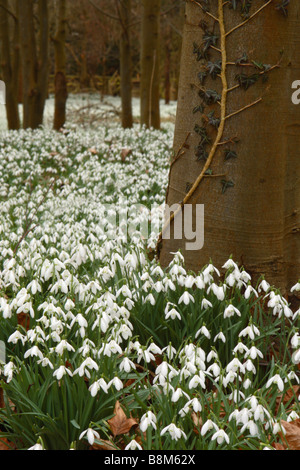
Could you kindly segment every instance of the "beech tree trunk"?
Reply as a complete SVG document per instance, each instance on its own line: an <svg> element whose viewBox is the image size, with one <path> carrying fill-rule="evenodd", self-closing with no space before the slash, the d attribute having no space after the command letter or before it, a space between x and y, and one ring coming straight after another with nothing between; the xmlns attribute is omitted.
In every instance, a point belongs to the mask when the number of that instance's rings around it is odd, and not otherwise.
<svg viewBox="0 0 300 470"><path fill-rule="evenodd" d="M47 0L38 0L38 9L39 33L36 38L35 32L34 11L34 4L33 0L19 0L20 30L22 67L23 87L23 127L35 129L43 124L43 115L45 103L48 94L49 52L49 30L48 7Z"/></svg>
<svg viewBox="0 0 300 470"><path fill-rule="evenodd" d="M172 260L172 253L180 249L184 255L187 268L197 272L211 260L219 269L230 256L247 270L256 281L263 274L267 281L279 288L286 295L300 277L300 108L292 103L292 82L300 78L300 2L280 3L272 1L253 2L247 19L241 17L239 1L236 10L229 8L229 3L222 0L211 2L209 12L204 12L204 2L189 1L186 7L186 20L184 30L177 116L174 143L175 160L171 166L167 202L169 206L177 202L183 210L186 204L204 204L204 247L196 251L186 251L186 240L164 239L159 243L161 264L165 266ZM173 218L166 218L164 227L175 224ZM194 218L192 224L201 223Z"/></svg>
<svg viewBox="0 0 300 470"><path fill-rule="evenodd" d="M18 107L18 83L20 67L19 38L19 27L18 12L16 6L11 2L9 6L7 0L1 0L0 5L1 38L1 63L4 81L6 85L6 112L8 129L13 130L18 130L20 127L20 119ZM8 12L11 11L12 15Z"/></svg>
<svg viewBox="0 0 300 470"><path fill-rule="evenodd" d="M67 88L66 67L66 47L65 49L66 35L67 11L66 0L58 0L56 34L54 38L55 64L55 100L54 123L54 130L60 130L65 125L66 119L66 106L68 94Z"/></svg>
<svg viewBox="0 0 300 470"><path fill-rule="evenodd" d="M132 107L132 74L131 51L130 32L129 27L131 15L131 0L121 0L119 14L122 31L120 41L120 65L121 87L122 115L122 128L131 128L133 124Z"/></svg>
<svg viewBox="0 0 300 470"><path fill-rule="evenodd" d="M141 111L141 124L158 129L160 128L160 59L160 16L161 0L143 0L141 51L141 76L140 89Z"/></svg>

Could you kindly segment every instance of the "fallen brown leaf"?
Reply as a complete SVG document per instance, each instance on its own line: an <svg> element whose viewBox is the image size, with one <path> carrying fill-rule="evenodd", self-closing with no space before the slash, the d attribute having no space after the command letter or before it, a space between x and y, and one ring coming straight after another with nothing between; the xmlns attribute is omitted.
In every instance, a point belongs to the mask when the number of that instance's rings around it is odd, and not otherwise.
<svg viewBox="0 0 300 470"><path fill-rule="evenodd" d="M114 413L115 413L114 417L109 420L108 419L108 423L114 436L122 435L128 433L132 427L138 424L137 420L131 417L129 418L128 419L120 404L118 400L115 406Z"/></svg>
<svg viewBox="0 0 300 470"><path fill-rule="evenodd" d="M13 450L14 446L13 444L9 442L6 438L1 438L0 441L0 451L11 450Z"/></svg>
<svg viewBox="0 0 300 470"><path fill-rule="evenodd" d="M297 398L300 392L300 386L296 385L292 386L294 387L288 389L284 394L285 395L281 395L276 398L276 406L275 413L276 415L282 403L285 405L290 402L290 406L292 407L295 402L295 400L298 401Z"/></svg>
<svg viewBox="0 0 300 470"><path fill-rule="evenodd" d="M24 313L22 312L17 315L18 323L18 325L22 326L27 331L29 330L30 322L30 315L28 313Z"/></svg>
<svg viewBox="0 0 300 470"><path fill-rule="evenodd" d="M106 440L102 440L100 445L95 443L92 447L91 445L90 450L99 451L104 451L106 450L111 451L115 451L116 449L112 444L110 441Z"/></svg>
<svg viewBox="0 0 300 470"><path fill-rule="evenodd" d="M93 148L89 148L88 151L93 154L96 155L98 153L97 149Z"/></svg>
<svg viewBox="0 0 300 470"><path fill-rule="evenodd" d="M282 433L279 434L281 438L282 442L283 445L285 449L288 448L291 450L300 450L300 419L298 419L291 422L289 422L281 420L281 424L287 433L283 437Z"/></svg>
<svg viewBox="0 0 300 470"><path fill-rule="evenodd" d="M132 151L132 149L128 148L122 148L121 157L123 164L126 160L127 156L129 156Z"/></svg>

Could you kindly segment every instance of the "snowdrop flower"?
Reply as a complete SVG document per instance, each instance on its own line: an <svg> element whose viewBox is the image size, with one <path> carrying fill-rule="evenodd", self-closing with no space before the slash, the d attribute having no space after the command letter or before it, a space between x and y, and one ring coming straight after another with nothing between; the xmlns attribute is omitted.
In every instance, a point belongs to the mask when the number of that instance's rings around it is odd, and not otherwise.
<svg viewBox="0 0 300 470"><path fill-rule="evenodd" d="M300 419L300 417L295 410L292 410L289 414L287 418L287 422L292 422L292 421Z"/></svg>
<svg viewBox="0 0 300 470"><path fill-rule="evenodd" d="M3 373L6 378L6 382L8 383L12 380L13 376L13 373L17 370L16 367L12 361L11 361L4 365Z"/></svg>
<svg viewBox="0 0 300 470"><path fill-rule="evenodd" d="M140 428L142 432L145 432L147 430L149 426L151 426L156 430L157 428L156 423L157 425L157 421L156 417L152 411L148 411L141 417L140 424Z"/></svg>
<svg viewBox="0 0 300 470"><path fill-rule="evenodd" d="M239 269L236 263L235 263L231 258L227 260L222 267L224 269L228 269L233 268L234 270L238 270L239 272Z"/></svg>
<svg viewBox="0 0 300 470"><path fill-rule="evenodd" d="M201 403L198 398L193 398L185 404L185 407L192 407L192 408L195 413L200 412L202 411L202 407Z"/></svg>
<svg viewBox="0 0 300 470"><path fill-rule="evenodd" d="M99 370L99 368L97 364L92 358L88 357L83 361L83 362L80 367L75 370L74 371L73 375L74 375L78 374L81 378L82 377L85 375L89 378L90 378L90 374L87 370L86 368L93 370L93 369L97 371Z"/></svg>
<svg viewBox="0 0 300 470"><path fill-rule="evenodd" d="M215 378L219 377L221 370L219 365L216 362L214 363L208 367L207 372L206 370L207 374L209 374L211 371Z"/></svg>
<svg viewBox="0 0 300 470"><path fill-rule="evenodd" d="M74 347L69 344L66 340L62 340L55 348L55 352L61 356L64 352L66 348L68 352L69 351L75 352L75 351Z"/></svg>
<svg viewBox="0 0 300 470"><path fill-rule="evenodd" d="M213 429L217 432L218 430L219 432L219 427L210 419L208 419L203 425L201 429L201 436L205 436L207 432L208 432Z"/></svg>
<svg viewBox="0 0 300 470"><path fill-rule="evenodd" d="M189 384L189 388L190 390L199 386L197 385L199 385L204 389L206 388L205 381L205 377L202 371L199 371L199 374L194 375L194 377L190 380Z"/></svg>
<svg viewBox="0 0 300 470"><path fill-rule="evenodd" d="M114 386L117 391L119 391L123 389L123 384L121 380L117 377L115 377L109 382L107 387L110 388L113 384Z"/></svg>
<svg viewBox="0 0 300 470"><path fill-rule="evenodd" d="M176 441L181 438L183 437L186 441L187 437L186 434L179 428L173 423L171 423L171 424L167 426L162 430L160 435L162 436L163 435L167 432L170 434L171 438L171 439Z"/></svg>
<svg viewBox="0 0 300 470"><path fill-rule="evenodd" d="M209 308L212 308L212 303L206 299L204 297L201 303L201 309L205 310Z"/></svg>
<svg viewBox="0 0 300 470"><path fill-rule="evenodd" d="M235 315L236 313L240 318L241 314L240 312L237 308L230 304L230 305L227 306L224 312L224 318L229 318Z"/></svg>
<svg viewBox="0 0 300 470"><path fill-rule="evenodd" d="M63 376L67 374L71 377L73 376L72 372L69 369L62 365L57 369L54 371L53 375L58 381L62 379Z"/></svg>
<svg viewBox="0 0 300 470"><path fill-rule="evenodd" d="M43 367L50 367L50 369L54 369L54 367L50 360L48 358L44 357L44 358L36 362L39 364Z"/></svg>
<svg viewBox="0 0 300 470"><path fill-rule="evenodd" d="M38 292L42 292L42 289L40 284L35 280L33 280L27 285L26 289L29 291L31 291L32 295L34 295Z"/></svg>
<svg viewBox="0 0 300 470"><path fill-rule="evenodd" d="M79 441L80 439L81 441L86 434L88 441L91 446L93 446L94 442L95 442L95 438L99 440L100 438L100 437L99 433L91 428L88 428L88 429L82 432L79 437Z"/></svg>
<svg viewBox="0 0 300 470"><path fill-rule="evenodd" d="M128 444L127 445L124 450L143 450L142 446L134 439Z"/></svg>
<svg viewBox="0 0 300 470"><path fill-rule="evenodd" d="M292 358L293 363L295 364L299 364L300 362L300 349L297 350L297 351L293 353Z"/></svg>
<svg viewBox="0 0 300 470"><path fill-rule="evenodd" d="M226 371L229 372L231 371L236 372L237 372L239 369L242 374L245 374L245 368L243 364L237 359L239 358L234 358L226 367Z"/></svg>
<svg viewBox="0 0 300 470"><path fill-rule="evenodd" d="M242 435L246 430L249 430L251 436L255 437L259 437L259 432L258 427L254 421L253 420L249 420L248 422L243 425L240 431Z"/></svg>
<svg viewBox="0 0 300 470"><path fill-rule="evenodd" d="M269 379L266 385L266 388L269 388L272 384L276 384L278 388L278 389L281 393L284 389L284 383L279 374L275 374L274 376Z"/></svg>
<svg viewBox="0 0 300 470"><path fill-rule="evenodd" d="M243 383L243 387L246 391L247 390L251 387L252 383L252 382L248 377Z"/></svg>
<svg viewBox="0 0 300 470"><path fill-rule="evenodd" d="M286 432L286 431L283 425L279 422L275 422L274 424L273 422L273 427L272 431L274 435L275 435L279 433L283 433L285 436Z"/></svg>
<svg viewBox="0 0 300 470"><path fill-rule="evenodd" d="M29 448L28 447L28 451L43 451L45 450L42 444L38 443L33 446Z"/></svg>
<svg viewBox="0 0 300 470"><path fill-rule="evenodd" d="M178 302L178 304L182 303L182 302L186 305L188 305L190 302L191 300L194 304L195 301L193 296L187 291L186 290L180 298Z"/></svg>
<svg viewBox="0 0 300 470"><path fill-rule="evenodd" d="M247 346L243 344L241 340L240 339L238 343L233 350L233 352L234 354L239 353L243 353L248 351L249 350Z"/></svg>
<svg viewBox="0 0 300 470"><path fill-rule="evenodd" d="M250 297L253 292L255 296L258 297L258 294L256 290L250 285L248 285L245 291L244 295L245 299L249 299L249 297Z"/></svg>
<svg viewBox="0 0 300 470"><path fill-rule="evenodd" d="M265 412L265 408L261 405L259 404L256 408L254 412L254 419L255 421L259 421L264 422Z"/></svg>
<svg viewBox="0 0 300 470"><path fill-rule="evenodd" d="M17 344L19 340L24 345L26 341L25 335L24 337L17 329L8 339L8 343L10 343Z"/></svg>
<svg viewBox="0 0 300 470"><path fill-rule="evenodd" d="M33 347L26 351L24 355L24 358L33 357L39 357L39 359L43 359L43 355L42 353L37 346L33 346Z"/></svg>
<svg viewBox="0 0 300 470"><path fill-rule="evenodd" d="M204 324L196 333L195 335L195 339L197 339L200 334L202 334L209 339L211 338L210 332L208 330Z"/></svg>
<svg viewBox="0 0 300 470"><path fill-rule="evenodd" d="M225 440L228 445L230 441L228 436L224 430L222 429L220 429L214 433L212 437L212 441L217 440L217 442L220 446L224 441Z"/></svg>
<svg viewBox="0 0 300 470"><path fill-rule="evenodd" d="M244 364L245 369L249 372L251 372L255 374L256 374L256 368L251 359L247 359L247 360Z"/></svg>
<svg viewBox="0 0 300 470"><path fill-rule="evenodd" d="M254 360L259 356L261 358L263 358L263 355L260 350L259 350L254 346L253 346L246 352L244 357L246 358L250 356L251 359Z"/></svg>
<svg viewBox="0 0 300 470"><path fill-rule="evenodd" d="M291 292L295 292L293 291L299 292L300 290L300 281L294 285L291 289Z"/></svg>
<svg viewBox="0 0 300 470"><path fill-rule="evenodd" d="M263 291L266 293L270 288L270 284L267 281L263 280L262 280L258 287L258 291L260 294L262 290Z"/></svg>
<svg viewBox="0 0 300 470"><path fill-rule="evenodd" d="M226 287L225 285L219 286L218 286L214 283L213 283L208 287L207 292L208 293L212 290L214 294L220 301L224 300L225 296L225 291Z"/></svg>
<svg viewBox="0 0 300 470"><path fill-rule="evenodd" d="M121 365L119 367L122 372L123 370L127 373L129 373L133 368L135 371L136 367L135 364L127 357L125 357L120 364Z"/></svg>
<svg viewBox="0 0 300 470"><path fill-rule="evenodd" d="M296 333L295 333L291 339L291 345L293 349L297 349L300 344L300 337L298 332Z"/></svg>
<svg viewBox="0 0 300 470"><path fill-rule="evenodd" d="M247 336L254 341L255 335L260 336L260 332L256 326L252 324L250 325L244 329L239 333L239 337L243 337Z"/></svg>
<svg viewBox="0 0 300 470"><path fill-rule="evenodd" d="M176 354L176 350L170 343L169 345L162 349L163 354L165 351L167 355L167 356L169 360L172 360L175 354Z"/></svg>
<svg viewBox="0 0 300 470"><path fill-rule="evenodd" d="M180 388L178 388L173 392L172 396L171 401L175 403L183 396L185 396L189 399L190 398L189 395Z"/></svg>
<svg viewBox="0 0 300 470"><path fill-rule="evenodd" d="M173 320L177 318L180 320L181 320L181 316L178 311L174 308L173 308L165 314L165 319L171 318Z"/></svg>
<svg viewBox="0 0 300 470"><path fill-rule="evenodd" d="M220 340L224 343L226 343L226 339L223 333L224 332L219 332L214 338L214 342L215 342L219 340Z"/></svg>
<svg viewBox="0 0 300 470"><path fill-rule="evenodd" d="M233 400L235 402L233 403L237 403L241 400L244 400L245 398L245 397L244 393L239 390L235 390L228 396L229 400Z"/></svg>

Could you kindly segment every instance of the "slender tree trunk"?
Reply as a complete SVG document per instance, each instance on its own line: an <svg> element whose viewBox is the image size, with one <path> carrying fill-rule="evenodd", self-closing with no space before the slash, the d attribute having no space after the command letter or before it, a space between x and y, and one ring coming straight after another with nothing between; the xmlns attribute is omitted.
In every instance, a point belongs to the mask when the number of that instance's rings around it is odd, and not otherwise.
<svg viewBox="0 0 300 470"><path fill-rule="evenodd" d="M57 27L56 34L54 38L55 62L55 101L54 124L54 130L60 130L65 125L66 117L66 105L68 94L67 89L66 66L66 48L65 50L66 33L67 11L66 0L58 0Z"/></svg>
<svg viewBox="0 0 300 470"><path fill-rule="evenodd" d="M141 79L140 88L141 110L141 124L158 129L160 128L160 52L160 16L161 0L143 0L141 52Z"/></svg>
<svg viewBox="0 0 300 470"><path fill-rule="evenodd" d="M19 0L20 23L21 43L22 68L23 86L23 128L36 128L43 124L43 113L48 91L49 55L49 25L47 0L38 0L38 6L39 34L37 39L35 35L34 13L33 8L34 4L33 0L26 0L26 2Z"/></svg>
<svg viewBox="0 0 300 470"><path fill-rule="evenodd" d="M12 20L8 12L13 6L12 4L8 5L8 0L1 0L0 5L1 37L1 62L4 81L6 85L6 110L8 129L13 129L15 130L20 128L20 120L18 106L18 96L17 96L19 72L20 55L19 54L19 28L18 13L15 7L12 11L14 15L13 20ZM11 43L10 25L12 21L14 21L13 31L12 46Z"/></svg>
<svg viewBox="0 0 300 470"><path fill-rule="evenodd" d="M169 206L177 202L183 211L187 204L204 204L204 245L202 249L188 251L185 237L181 240L159 238L160 258L162 265L168 265L174 251L181 249L185 257L187 268L197 271L211 260L220 268L230 255L256 279L261 275L285 293L298 281L300 269L300 135L299 108L291 101L293 80L299 79L300 67L300 2L290 2L287 15L286 5L270 1L252 5L247 19L240 17L240 3L236 11L228 8L228 2L216 0L208 12L194 2L189 1L186 10L186 21L184 31L177 117L174 144L175 159L171 167L167 202ZM172 217L166 217L164 230L175 222ZM193 217L193 227L202 222Z"/></svg>
<svg viewBox="0 0 300 470"><path fill-rule="evenodd" d="M131 0L121 0L120 3L119 15L121 24L122 31L120 41L120 64L121 86L122 114L122 128L131 128L133 123L132 108L132 74L131 51L130 35L129 26L131 15Z"/></svg>
<svg viewBox="0 0 300 470"><path fill-rule="evenodd" d="M171 81L170 77L171 69L171 51L172 53L171 44L171 29L169 25L167 28L167 38L165 46L165 103L167 106L170 102Z"/></svg>

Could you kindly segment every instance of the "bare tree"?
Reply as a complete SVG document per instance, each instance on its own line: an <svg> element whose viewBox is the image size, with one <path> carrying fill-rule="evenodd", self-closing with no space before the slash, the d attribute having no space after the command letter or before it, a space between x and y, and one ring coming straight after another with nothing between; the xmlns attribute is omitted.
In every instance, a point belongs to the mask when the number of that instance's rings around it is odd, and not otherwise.
<svg viewBox="0 0 300 470"><path fill-rule="evenodd" d="M23 84L23 128L36 128L43 124L43 115L45 103L48 93L49 55L49 29L48 6L47 0L38 0L37 9L37 15L39 30L38 34L35 33L35 23L34 0L18 0L19 6L20 30L20 36Z"/></svg>
<svg viewBox="0 0 300 470"><path fill-rule="evenodd" d="M20 129L20 120L18 106L18 88L20 69L19 33L18 5L16 1L12 1L9 6L7 0L1 0L0 5L1 39L1 64L3 73L3 77L6 85L6 111L8 127L10 129Z"/></svg>
<svg viewBox="0 0 300 470"><path fill-rule="evenodd" d="M141 124L159 129L160 127L160 65L160 18L161 0L143 0L142 26L141 29L141 82L140 87L141 109Z"/></svg>
<svg viewBox="0 0 300 470"><path fill-rule="evenodd" d="M67 4L66 0L57 0L56 9L57 13L56 24L56 33L53 39L54 43L55 57L55 100L54 123L54 129L59 130L64 126L66 119L66 106L68 94L67 88L66 67L66 49L65 45L66 41L67 8Z"/></svg>

